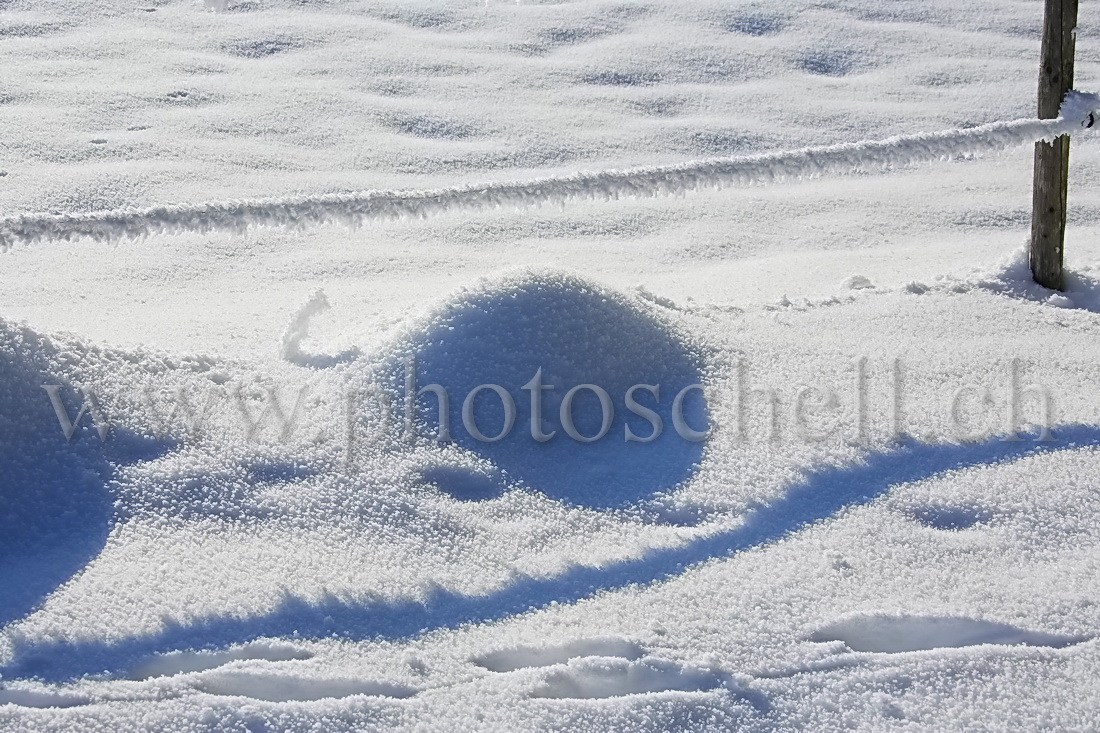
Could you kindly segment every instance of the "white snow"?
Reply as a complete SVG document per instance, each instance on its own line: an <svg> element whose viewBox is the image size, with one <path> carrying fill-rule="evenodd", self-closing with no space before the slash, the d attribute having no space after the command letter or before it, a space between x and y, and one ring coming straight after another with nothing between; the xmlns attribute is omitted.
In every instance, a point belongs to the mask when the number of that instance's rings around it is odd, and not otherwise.
<svg viewBox="0 0 1100 733"><path fill-rule="evenodd" d="M1096 98L1072 96L1059 121L1033 121L1041 5L1004 0L673 2L162 0L142 5L11 0L0 7L0 493L0 730L1093 730L1100 719L1100 492L1100 146L1082 125ZM1024 247L1030 228L1031 141L1072 130L1067 292L1054 293L1031 282ZM463 399L487 383L503 385L516 402L514 433L494 444L475 440L461 420ZM568 390L584 383L604 387L615 409L606 438L586 444L567 437L561 409ZM454 443L439 444L434 392L413 403L420 438L402 432L409 360L416 387L447 386ZM1100 90L1096 9L1083 2L1077 37L1076 88ZM661 440L625 442L650 426L625 405L630 386L660 382ZM683 441L673 432L673 396L695 382L705 386L707 405L685 398L687 423L707 440ZM601 403L590 389L574 396L576 430L585 437L602 430ZM470 405L476 426L488 435L504 424L499 395L483 391ZM542 368L542 419L533 421L528 380ZM47 385L77 427L67 441ZM531 441L532 423L553 439Z"/></svg>
<svg viewBox="0 0 1100 733"><path fill-rule="evenodd" d="M497 208L571 202L584 199L618 200L623 197L670 196L706 188L790 180L804 177L879 169L1001 149L1079 132L1100 101L1095 95L1078 94L1067 98L1062 116L1054 120L1021 120L991 123L974 128L802 149L794 151L696 161L677 165L582 173L562 177L475 185L423 191L381 191L237 202L208 202L189 207L177 206L71 214L29 215L0 219L0 248L46 240L86 237L101 241L174 233L224 231L240 235L255 226L281 226L300 227L333 223L355 228L372 219L422 217L457 209Z"/></svg>
<svg viewBox="0 0 1100 733"><path fill-rule="evenodd" d="M1060 648L1087 640L1083 638L1031 632L1008 625L966 618L934 617L906 617L863 616L834 622L811 635L813 641L842 641L851 650L865 652L895 653L988 644L1042 646Z"/></svg>

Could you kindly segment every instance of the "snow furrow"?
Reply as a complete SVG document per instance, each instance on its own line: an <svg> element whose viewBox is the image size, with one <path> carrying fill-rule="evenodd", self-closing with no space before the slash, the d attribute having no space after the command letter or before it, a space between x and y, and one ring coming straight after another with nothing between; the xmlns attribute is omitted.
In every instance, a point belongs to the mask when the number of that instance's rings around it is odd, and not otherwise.
<svg viewBox="0 0 1100 733"><path fill-rule="evenodd" d="M41 241L86 238L103 241L185 232L243 232L253 226L280 226L300 228L324 224L339 224L355 227L373 219L422 218L451 210L561 203L579 200L674 195L705 188L739 186L862 170L874 170L1003 149L1081 131L1100 104L1098 96L1071 92L1062 108L1062 117L1047 120L1025 119L992 123L977 127L764 154L691 161L682 164L591 172L529 180L467 185L431 190L372 190L353 193L222 202L70 214L33 214L0 218L0 250Z"/></svg>

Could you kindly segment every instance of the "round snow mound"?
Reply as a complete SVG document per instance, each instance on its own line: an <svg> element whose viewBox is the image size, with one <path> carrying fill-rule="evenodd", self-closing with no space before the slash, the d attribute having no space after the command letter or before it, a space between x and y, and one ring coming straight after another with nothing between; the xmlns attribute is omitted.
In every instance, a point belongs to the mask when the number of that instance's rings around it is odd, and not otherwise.
<svg viewBox="0 0 1100 733"><path fill-rule="evenodd" d="M700 459L708 420L701 388L701 359L672 329L641 304L572 275L552 272L529 272L458 294L410 332L391 371L404 415L415 414L419 435L431 439L450 437L457 444L493 462L511 478L561 501L596 508L622 507L670 489L689 478ZM446 395L446 420L440 421L441 393ZM416 395L410 410L409 395Z"/></svg>

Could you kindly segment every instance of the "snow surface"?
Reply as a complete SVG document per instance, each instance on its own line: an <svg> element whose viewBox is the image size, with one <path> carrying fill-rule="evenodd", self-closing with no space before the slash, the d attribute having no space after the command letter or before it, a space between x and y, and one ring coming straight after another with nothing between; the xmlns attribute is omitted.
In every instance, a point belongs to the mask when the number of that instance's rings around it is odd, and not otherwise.
<svg viewBox="0 0 1100 733"><path fill-rule="evenodd" d="M1100 341L1100 149L1087 130L1073 137L1066 293L1054 294L1030 282L1024 249L1030 218L1031 146L1050 125L1032 117L1041 7L1033 2L658 2L324 2L155 0L146 4L0 1L0 240L0 426L0 730L1097 730L1100 664ZM630 415L619 408L606 441L567 444L557 409L569 386L599 383L621 409L626 388L660 381L662 418L680 387L705 384L708 403L685 402L691 427L712 429L706 441L623 442ZM525 381L545 369L544 429L560 431L540 449L520 435L485 444L460 431L460 401L476 385L498 381L516 396L518 428L530 429ZM352 191L409 191L462 199L471 183L506 193L486 208L431 199L431 217L393 219L308 213ZM749 187L699 191L689 160L773 161L775 153L827 146L834 162L737 179ZM455 443L437 444L431 394L415 404L421 438L375 428L405 414L401 392L411 358L418 387L437 381L451 391ZM953 148L864 162L861 143L945 130ZM1097 12L1085 2L1078 27L1077 88L1100 90ZM57 222L92 222L109 242L52 239ZM569 190L575 172L616 172L616 191ZM578 399L577 428L587 436L600 428L598 403ZM69 419L94 395L68 442L46 384ZM473 411L486 432L502 414L483 400ZM1043 394L1052 398L1052 436L1041 431ZM148 212L168 205L183 216L172 226ZM242 229L294 220L319 226Z"/></svg>
<svg viewBox="0 0 1100 733"><path fill-rule="evenodd" d="M566 176L423 191L377 191L281 199L160 207L143 210L120 209L82 214L23 215L0 220L0 247L43 240L88 237L101 241L166 233L227 231L240 234L255 226L303 226L338 223L354 228L374 218L424 217L456 209L538 205L549 202L562 204L580 199L611 199L680 194L702 188L782 181L832 173L849 173L988 151L1041 140L1046 142L1090 128L1100 105L1097 95L1070 91L1057 119L996 122L970 129L955 130L765 154L692 161L683 164L576 174Z"/></svg>

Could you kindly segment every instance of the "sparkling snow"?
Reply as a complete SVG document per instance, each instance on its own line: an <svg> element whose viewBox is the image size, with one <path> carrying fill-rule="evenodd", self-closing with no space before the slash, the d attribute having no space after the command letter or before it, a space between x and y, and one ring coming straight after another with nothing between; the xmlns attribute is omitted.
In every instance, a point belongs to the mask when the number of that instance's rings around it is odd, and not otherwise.
<svg viewBox="0 0 1100 733"><path fill-rule="evenodd" d="M353 2L349 0L153 0L148 3L0 0L0 216L6 228L0 268L0 730L30 730L1094 730L1100 720L1100 242L1100 147L1087 131L1073 138L1065 294L1040 289L1028 277L1031 146L973 145L990 128L1025 143L1039 127L986 125L1033 115L1041 5L1004 0L776 2ZM524 382L545 367L545 431L557 428L564 391L589 380L607 388L618 409L608 441L537 451L520 435L489 445L459 434L451 445L374 429L389 411L401 421L405 359L416 356L417 384L446 383L456 426L468 391L494 380L516 392L518 430L531 430ZM538 189L538 207L516 182L559 180L579 171L660 170L691 160L734 158L958 129L937 163L906 150L868 166L857 156L736 179L747 187L696 190L690 177L653 186L672 195L631 197L629 177L592 195ZM481 207L438 202L402 217L330 217L320 226L247 228L247 223L325 219L293 206L359 190L462 192L471 183L509 192ZM697 380L707 388L707 407L687 402L690 425L712 430L706 442L624 443L624 390L657 379L666 431L675 391ZM50 239L52 221L108 210L197 212L206 202L230 202L217 227L100 220L113 242ZM1100 91L1100 15L1083 2L1077 39L1077 88ZM55 384L62 414L75 419L85 392L96 398L67 443L47 386ZM577 400L580 433L599 430L597 403ZM234 201L268 200L258 216L234 218ZM11 238L11 220L26 213L42 226ZM482 403L476 416L487 433L502 416ZM1049 397L1052 435L1040 424Z"/></svg>

